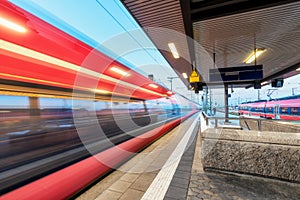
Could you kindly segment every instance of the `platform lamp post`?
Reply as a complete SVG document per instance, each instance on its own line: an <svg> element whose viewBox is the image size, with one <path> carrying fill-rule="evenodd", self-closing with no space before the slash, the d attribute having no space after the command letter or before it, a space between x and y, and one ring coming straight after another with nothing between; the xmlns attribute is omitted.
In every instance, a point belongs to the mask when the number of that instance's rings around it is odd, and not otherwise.
<svg viewBox="0 0 300 200"><path fill-rule="evenodd" d="M173 91L172 89L172 85L173 79L180 78L178 77L168 77L167 76L168 82L169 80L171 85L170 90Z"/></svg>
<svg viewBox="0 0 300 200"><path fill-rule="evenodd" d="M40 107L39 98L37 97L28 97L29 99L29 105L30 115L31 119L35 119L39 117L40 115Z"/></svg>
<svg viewBox="0 0 300 200"><path fill-rule="evenodd" d="M295 94L295 90L298 88L291 88L292 90L292 96L296 95Z"/></svg>
<svg viewBox="0 0 300 200"><path fill-rule="evenodd" d="M225 103L224 101L225 105L225 122L227 123L229 122L228 118L229 118L228 101L229 96L228 93L228 84L223 85L225 86L224 89L224 97Z"/></svg>

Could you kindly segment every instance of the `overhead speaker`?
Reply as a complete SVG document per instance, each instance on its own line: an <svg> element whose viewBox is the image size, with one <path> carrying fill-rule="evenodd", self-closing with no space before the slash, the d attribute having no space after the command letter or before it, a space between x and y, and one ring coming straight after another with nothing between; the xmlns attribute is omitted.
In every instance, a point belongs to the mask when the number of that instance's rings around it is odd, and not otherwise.
<svg viewBox="0 0 300 200"><path fill-rule="evenodd" d="M203 91L203 83L202 82L198 82L197 84L197 88L199 91Z"/></svg>
<svg viewBox="0 0 300 200"><path fill-rule="evenodd" d="M283 87L283 84L284 80L282 79L276 79L272 80L272 84L271 82L272 87L277 87L275 88Z"/></svg>
<svg viewBox="0 0 300 200"><path fill-rule="evenodd" d="M260 81L255 81L254 84L254 89L261 89L261 85Z"/></svg>

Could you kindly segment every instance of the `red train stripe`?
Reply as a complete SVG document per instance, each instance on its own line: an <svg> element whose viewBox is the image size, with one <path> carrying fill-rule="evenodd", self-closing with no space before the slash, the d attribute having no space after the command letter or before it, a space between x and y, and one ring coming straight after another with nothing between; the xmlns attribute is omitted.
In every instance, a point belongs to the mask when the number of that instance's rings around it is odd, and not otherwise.
<svg viewBox="0 0 300 200"><path fill-rule="evenodd" d="M172 94L168 94L169 90L159 85L156 89L148 86L155 83L143 75L138 73L121 63L64 32L24 10L7 1L0 1L0 12L2 18L20 26L28 31L20 33L9 28L1 27L0 36L0 78L5 79L45 85L72 89L74 87L81 90L90 92L91 89L105 90L115 93L115 88L118 88L118 94L128 94L136 98L145 99L152 99L159 98L163 96L172 96ZM128 75L123 75L111 69L116 69Z"/></svg>

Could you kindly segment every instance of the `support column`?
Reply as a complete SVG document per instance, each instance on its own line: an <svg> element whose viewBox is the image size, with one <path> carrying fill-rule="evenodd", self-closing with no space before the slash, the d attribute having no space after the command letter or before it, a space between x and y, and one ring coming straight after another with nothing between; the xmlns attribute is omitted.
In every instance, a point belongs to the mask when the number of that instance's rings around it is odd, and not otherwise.
<svg viewBox="0 0 300 200"><path fill-rule="evenodd" d="M32 118L40 116L39 100L39 98L37 97L29 97L29 107L30 117L34 117Z"/></svg>
<svg viewBox="0 0 300 200"><path fill-rule="evenodd" d="M146 103L144 99L143 101L144 111L147 112L148 112L147 104Z"/></svg>
<svg viewBox="0 0 300 200"><path fill-rule="evenodd" d="M213 98L211 87L209 90L209 106L210 112L210 116L213 116L212 107L212 96Z"/></svg>
<svg viewBox="0 0 300 200"><path fill-rule="evenodd" d="M228 118L229 117L228 104L228 84L225 84L224 93L224 97L225 111L225 118ZM225 122L229 122L229 120L227 119L225 119Z"/></svg>
<svg viewBox="0 0 300 200"><path fill-rule="evenodd" d="M207 107L208 109L208 86L205 90L204 103L204 110L206 114L208 114L207 109L208 111Z"/></svg>

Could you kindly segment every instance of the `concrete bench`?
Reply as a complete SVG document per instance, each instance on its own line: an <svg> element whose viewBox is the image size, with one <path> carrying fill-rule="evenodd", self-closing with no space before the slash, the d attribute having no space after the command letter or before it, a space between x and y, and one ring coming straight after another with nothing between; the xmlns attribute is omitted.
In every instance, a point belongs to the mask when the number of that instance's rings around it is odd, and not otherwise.
<svg viewBox="0 0 300 200"><path fill-rule="evenodd" d="M253 131L247 131L228 129L219 129L209 128L201 133L202 137L202 145L201 149L202 155L202 161L204 169L222 170L223 171L255 175L279 179L296 182L300 182L300 133L265 132Z"/></svg>

